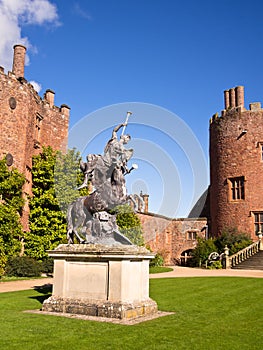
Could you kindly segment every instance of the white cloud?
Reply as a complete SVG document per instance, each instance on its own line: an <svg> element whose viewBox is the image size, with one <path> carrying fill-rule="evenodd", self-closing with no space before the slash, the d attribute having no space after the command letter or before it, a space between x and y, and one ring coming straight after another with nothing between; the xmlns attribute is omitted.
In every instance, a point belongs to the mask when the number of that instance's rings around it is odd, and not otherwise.
<svg viewBox="0 0 263 350"><path fill-rule="evenodd" d="M22 37L21 32L22 25L42 25L46 23L51 23L54 25L59 25L57 7L48 0L0 0L0 34L1 32L0 41L0 65L4 67L7 70L11 70L13 54L13 45L18 43L23 44L29 49L31 49L32 45L27 37ZM26 64L29 64L29 59L27 55Z"/></svg>
<svg viewBox="0 0 263 350"><path fill-rule="evenodd" d="M77 3L74 4L74 9L73 9L75 14L85 19L90 20L92 19L91 15L85 10L83 8L79 7L81 6Z"/></svg>
<svg viewBox="0 0 263 350"><path fill-rule="evenodd" d="M39 93L42 88L41 84L40 84L35 81L30 81L29 83L31 84L37 93Z"/></svg>

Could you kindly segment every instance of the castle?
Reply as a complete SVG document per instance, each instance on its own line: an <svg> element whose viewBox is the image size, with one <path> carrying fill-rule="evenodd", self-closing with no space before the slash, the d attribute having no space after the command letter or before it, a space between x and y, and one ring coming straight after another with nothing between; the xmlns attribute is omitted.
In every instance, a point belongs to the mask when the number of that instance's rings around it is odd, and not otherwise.
<svg viewBox="0 0 263 350"><path fill-rule="evenodd" d="M51 145L54 150L66 150L69 120L70 108L64 104L59 107L54 105L54 97L55 93L51 90L46 91L43 98L40 97L33 87L24 77L24 73L26 49L23 45L15 45L14 50L12 71L5 74L3 67L0 67L0 128L1 132L0 141L0 159L6 156L7 166L16 168L27 177L23 190L25 197L32 194L32 178L31 174L32 164L32 156L38 154L43 146ZM22 217L22 222L24 230L28 230L28 207L25 205Z"/></svg>
<svg viewBox="0 0 263 350"><path fill-rule="evenodd" d="M162 252L165 258L166 264L186 262L192 249L196 246L196 237L219 236L226 227L235 227L239 230L250 234L252 240L257 240L257 234L263 230L263 208L261 204L261 200L263 193L263 152L263 111L259 102L251 103L248 111L244 106L244 89L241 85L224 92L225 102L225 108L219 117L217 113L210 119L210 183L209 190L202 197L196 206L197 212L202 214L196 218L194 208L188 218L180 219L173 219L154 214L148 212L148 195L140 195L143 199L145 206L144 212L139 214L144 232L146 244L150 246L152 250ZM13 67L11 72L5 73L4 68L0 67L0 127L1 131L0 142L0 158L6 157L7 164L10 168L15 167L26 176L26 182L23 190L25 195L32 195L32 156L41 152L41 147L49 145L56 150L66 150L70 110L68 106L64 104L59 107L54 105L54 93L51 89L46 91L42 99L33 87L24 77L24 71L26 48L21 45L14 45ZM23 212L22 221L24 230L28 230L28 208L26 204Z"/></svg>
<svg viewBox="0 0 263 350"><path fill-rule="evenodd" d="M220 235L225 228L230 227L235 227L241 232L245 232L249 234L253 240L257 240L257 234L263 230L263 205L262 201L263 193L263 112L260 102L250 103L248 111L244 106L244 86L238 86L224 92L225 108L222 112L220 118L217 113L210 119L210 207L209 230L212 236Z"/></svg>

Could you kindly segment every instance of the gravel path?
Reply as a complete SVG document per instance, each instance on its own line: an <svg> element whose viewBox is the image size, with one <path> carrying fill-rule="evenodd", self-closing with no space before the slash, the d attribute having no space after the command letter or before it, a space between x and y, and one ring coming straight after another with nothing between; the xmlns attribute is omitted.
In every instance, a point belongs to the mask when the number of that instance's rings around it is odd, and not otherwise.
<svg viewBox="0 0 263 350"><path fill-rule="evenodd" d="M149 278L157 278L194 277L224 276L229 276L261 278L263 278L263 270L236 270L232 269L226 270L208 270L195 268L191 268L176 266L175 268L173 265L173 271L165 273L157 274L151 274ZM44 285L53 283L53 278L44 278L42 279L37 279L17 281L5 282L0 282L0 292L9 292L22 290L33 289Z"/></svg>
<svg viewBox="0 0 263 350"><path fill-rule="evenodd" d="M40 287L46 284L52 284L53 282L53 278L43 278L41 279L24 280L5 282L0 282L0 293L3 292L8 292L24 290L33 289L37 287Z"/></svg>

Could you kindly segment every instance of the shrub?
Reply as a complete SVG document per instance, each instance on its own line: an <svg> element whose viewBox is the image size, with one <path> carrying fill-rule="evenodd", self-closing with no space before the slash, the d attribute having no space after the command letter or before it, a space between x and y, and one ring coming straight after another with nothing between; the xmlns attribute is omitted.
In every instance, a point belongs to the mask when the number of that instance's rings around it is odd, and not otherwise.
<svg viewBox="0 0 263 350"><path fill-rule="evenodd" d="M51 274L53 273L54 265L54 259L49 257L43 260L41 266L43 274L44 273Z"/></svg>
<svg viewBox="0 0 263 350"><path fill-rule="evenodd" d="M190 262L191 264L191 266L200 266L204 264L207 260L208 258L211 253L217 251L217 249L214 243L214 241L215 240L211 239L206 240L200 237L197 238L198 243L196 247L192 252L192 258Z"/></svg>
<svg viewBox="0 0 263 350"><path fill-rule="evenodd" d="M159 253L158 252L152 260L151 260L149 265L151 266L149 267L154 267L163 266L164 262L164 260L161 254Z"/></svg>
<svg viewBox="0 0 263 350"><path fill-rule="evenodd" d="M208 267L206 268L211 269L222 269L223 267L221 261L217 260L218 261L212 261Z"/></svg>
<svg viewBox="0 0 263 350"><path fill-rule="evenodd" d="M122 206L117 206L113 212L112 210L112 214L117 213L116 220L121 233L129 239L132 243L136 245L141 246L144 244L142 226L139 218L129 205L120 205Z"/></svg>
<svg viewBox="0 0 263 350"><path fill-rule="evenodd" d="M37 277L41 276L41 264L37 261L35 259L28 257L24 256L22 257L13 257L9 259L6 266L5 273L7 276L26 277Z"/></svg>
<svg viewBox="0 0 263 350"><path fill-rule="evenodd" d="M225 245L227 245L229 249L229 254L232 255L239 251L240 250L248 246L252 243L252 241L248 234L241 232L238 231L237 228L231 227L229 227L224 229L221 235L215 239L215 243L218 252L222 253L224 250Z"/></svg>

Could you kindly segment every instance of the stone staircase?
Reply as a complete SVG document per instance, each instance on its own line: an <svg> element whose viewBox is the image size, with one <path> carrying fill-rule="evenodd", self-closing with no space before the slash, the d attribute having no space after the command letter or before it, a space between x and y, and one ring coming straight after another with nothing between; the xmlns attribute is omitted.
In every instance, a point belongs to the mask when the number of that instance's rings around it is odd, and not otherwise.
<svg viewBox="0 0 263 350"><path fill-rule="evenodd" d="M223 264L224 268L240 269L251 270L263 270L263 240L260 238L258 241L253 243L247 247L241 250L233 255L229 256L229 251L227 246L225 246L225 251L223 260Z"/></svg>
<svg viewBox="0 0 263 350"><path fill-rule="evenodd" d="M251 256L245 260L240 262L236 265L231 267L232 269L236 269L255 270L263 270L263 251L258 251L258 252Z"/></svg>

